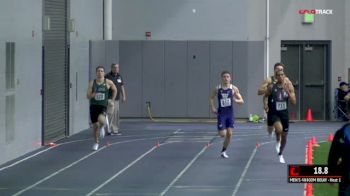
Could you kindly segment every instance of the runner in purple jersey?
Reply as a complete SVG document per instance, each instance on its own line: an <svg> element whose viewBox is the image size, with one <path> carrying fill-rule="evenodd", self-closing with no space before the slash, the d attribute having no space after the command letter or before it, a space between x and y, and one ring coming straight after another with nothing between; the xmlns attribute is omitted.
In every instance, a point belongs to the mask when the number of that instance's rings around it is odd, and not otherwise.
<svg viewBox="0 0 350 196"><path fill-rule="evenodd" d="M231 84L231 74L227 71L223 71L221 74L221 84L216 87L213 91L209 98L210 107L213 113L217 114L217 125L218 133L221 137L225 138L224 140L223 147L221 153L221 157L228 158L226 151L227 148L230 143L231 138L234 126L234 115L233 102L242 105L244 101L237 87ZM215 107L214 100L216 96L218 100L218 108Z"/></svg>

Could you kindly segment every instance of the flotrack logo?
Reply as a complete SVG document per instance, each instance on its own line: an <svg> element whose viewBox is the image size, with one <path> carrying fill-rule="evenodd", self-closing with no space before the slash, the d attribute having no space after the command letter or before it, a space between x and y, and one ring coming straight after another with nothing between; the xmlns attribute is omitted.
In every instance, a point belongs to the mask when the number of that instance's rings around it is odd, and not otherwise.
<svg viewBox="0 0 350 196"><path fill-rule="evenodd" d="M325 15L331 15L333 14L333 10L331 9L310 9L312 10L304 9L300 9L299 12L299 14L310 14Z"/></svg>

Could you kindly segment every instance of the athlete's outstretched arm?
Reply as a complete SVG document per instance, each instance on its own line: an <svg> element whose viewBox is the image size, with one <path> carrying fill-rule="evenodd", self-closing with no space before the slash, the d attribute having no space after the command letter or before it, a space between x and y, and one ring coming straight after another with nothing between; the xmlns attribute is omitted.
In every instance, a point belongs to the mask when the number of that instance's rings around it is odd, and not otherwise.
<svg viewBox="0 0 350 196"><path fill-rule="evenodd" d="M289 82L288 87L288 91L287 91L289 95L289 102L294 105L296 104L296 97L294 89L294 87L291 82L290 84Z"/></svg>
<svg viewBox="0 0 350 196"><path fill-rule="evenodd" d="M213 113L217 114L217 110L214 103L214 100L217 95L217 89L214 89L209 97L209 102L211 110Z"/></svg>
<svg viewBox="0 0 350 196"><path fill-rule="evenodd" d="M266 79L265 79L258 89L258 95L262 95L265 94L266 91L269 84L272 83L271 78L269 77Z"/></svg>
<svg viewBox="0 0 350 196"><path fill-rule="evenodd" d="M88 87L87 92L87 96L86 94L87 98L88 100L89 98L89 100L95 96L95 92L94 94L92 87L93 87L93 81L90 81Z"/></svg>
<svg viewBox="0 0 350 196"><path fill-rule="evenodd" d="M269 84L267 87L266 91L264 96L268 97L269 96L272 94L272 84Z"/></svg>
<svg viewBox="0 0 350 196"><path fill-rule="evenodd" d="M234 95L233 99L237 104L242 105L244 102L243 98L240 93L238 88L234 86L233 88L234 92L233 97Z"/></svg>
<svg viewBox="0 0 350 196"><path fill-rule="evenodd" d="M266 113L267 112L269 111L268 102L268 96L265 94L263 97L263 107Z"/></svg>
<svg viewBox="0 0 350 196"><path fill-rule="evenodd" d="M106 79L107 85L108 83L109 89L113 90L112 91L112 95L111 99L114 100L115 100L117 93L117 89L114 83L112 83L114 82L108 79Z"/></svg>

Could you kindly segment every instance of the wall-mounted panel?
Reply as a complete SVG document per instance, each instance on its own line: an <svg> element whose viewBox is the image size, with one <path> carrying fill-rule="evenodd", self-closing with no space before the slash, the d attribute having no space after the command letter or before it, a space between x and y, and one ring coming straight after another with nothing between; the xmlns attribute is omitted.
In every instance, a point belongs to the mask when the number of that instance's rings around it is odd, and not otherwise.
<svg viewBox="0 0 350 196"><path fill-rule="evenodd" d="M187 72L188 70L187 98L188 107L187 112L187 117L209 117L209 105L208 100L209 94L210 72L209 74L210 52L210 41L188 41L188 52L187 59L188 65Z"/></svg>
<svg viewBox="0 0 350 196"><path fill-rule="evenodd" d="M232 73L232 65L233 61L232 56L232 49L233 45L232 41L211 41L210 44L210 92L219 84L221 83L221 72L225 70L226 70ZM210 113L210 117L215 117L215 114Z"/></svg>
<svg viewBox="0 0 350 196"><path fill-rule="evenodd" d="M111 64L114 63L119 63L119 41L115 40L107 40L109 41L105 41L105 66L107 70L106 72L112 71L111 70Z"/></svg>
<svg viewBox="0 0 350 196"><path fill-rule="evenodd" d="M142 88L143 102L146 106L146 102L150 102L152 111L152 115L156 117L160 117L164 116L164 41L143 41L142 44ZM143 112L143 116L148 116L146 108Z"/></svg>
<svg viewBox="0 0 350 196"><path fill-rule="evenodd" d="M96 70L95 70L97 66L101 65L107 68L106 63L106 42L102 40L98 40L100 41L90 41L90 64L90 73L89 80L91 80L95 78L96 76Z"/></svg>
<svg viewBox="0 0 350 196"><path fill-rule="evenodd" d="M119 46L120 53L119 54L120 59L119 59L121 74L123 77L125 83L124 84L126 89L127 99L127 104L120 104L120 115L123 117L143 117L143 111L145 108L142 99L142 41L120 41Z"/></svg>
<svg viewBox="0 0 350 196"><path fill-rule="evenodd" d="M238 117L247 117L248 115L248 109L249 97L247 97L248 93L248 90L250 91L254 91L254 92L258 89L248 89L248 82L248 81L250 77L248 77L248 49L247 42L243 41L236 41L234 42L233 43L233 55L232 53L233 59L232 76L233 84L237 86L239 88L240 92L240 93L245 101L245 102L244 106L239 106L235 105L235 116ZM262 104L262 101L258 102Z"/></svg>
<svg viewBox="0 0 350 196"><path fill-rule="evenodd" d="M236 117L241 118L246 118L250 114L257 114L261 116L263 115L262 102L262 97L257 95L257 89L265 77L260 73L264 73L264 42L260 41L248 42L242 41L233 42L233 82L240 90L240 92L244 99L246 103L242 106L236 106Z"/></svg>
<svg viewBox="0 0 350 196"><path fill-rule="evenodd" d="M164 46L164 76L165 80L164 99L165 97L164 106L164 116L169 117L185 117L187 112L187 89L187 79L188 75L187 70L187 41L165 41Z"/></svg>
<svg viewBox="0 0 350 196"><path fill-rule="evenodd" d="M257 96L257 90L261 83L264 79L263 72L264 74L264 51L265 45L263 41L249 41L251 42L246 42L247 46L247 79L243 81L247 84L248 91L246 93L247 99L245 104L248 112L248 114L242 113L242 117L247 117L250 113L257 114L262 117L264 113L262 105L262 96Z"/></svg>

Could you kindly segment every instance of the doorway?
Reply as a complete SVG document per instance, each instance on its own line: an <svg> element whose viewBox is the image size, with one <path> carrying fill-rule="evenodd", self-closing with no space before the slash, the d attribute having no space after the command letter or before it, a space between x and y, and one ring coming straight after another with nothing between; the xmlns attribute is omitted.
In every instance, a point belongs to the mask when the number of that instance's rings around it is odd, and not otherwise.
<svg viewBox="0 0 350 196"><path fill-rule="evenodd" d="M290 120L305 120L308 109L311 109L313 118L315 120L329 120L331 115L330 110L330 98L329 93L330 85L330 51L331 41L281 41L281 61L285 66L285 70L286 74L292 82L296 93L297 103L295 106L291 105L290 110Z"/></svg>
<svg viewBox="0 0 350 196"><path fill-rule="evenodd" d="M43 36L42 59L43 66L42 83L43 87L42 92L43 99L42 110L42 145L45 145L51 142L54 142L68 135L69 121L69 33L67 29L67 23L69 16L69 0L53 0L49 1L43 1L43 20L45 24L43 28Z"/></svg>

